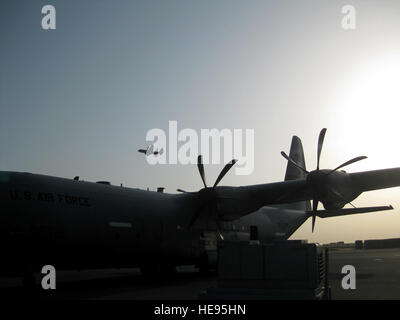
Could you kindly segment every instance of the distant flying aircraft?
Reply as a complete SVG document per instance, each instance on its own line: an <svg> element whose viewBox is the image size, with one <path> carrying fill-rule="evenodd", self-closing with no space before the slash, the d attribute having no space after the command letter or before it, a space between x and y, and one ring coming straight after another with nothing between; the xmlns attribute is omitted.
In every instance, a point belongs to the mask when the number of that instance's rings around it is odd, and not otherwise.
<svg viewBox="0 0 400 320"><path fill-rule="evenodd" d="M158 150L153 151L154 147L155 146L151 145L146 148L148 149L139 149L138 152L141 153L145 154L147 156L152 155L150 154L157 155L162 155L163 153L163 148L161 148L159 152Z"/></svg>
<svg viewBox="0 0 400 320"><path fill-rule="evenodd" d="M400 186L400 168L348 173L338 170L365 157L357 157L331 170L320 170L319 161L326 129L322 129L318 140L317 168L311 172L306 170L301 139L293 137L289 156L282 153L288 161L285 181L237 187L218 185L236 161L232 161L224 167L211 188L207 185L201 156L198 157L198 168L204 187L198 191L169 194L111 185L103 181L96 183L21 172L0 171L0 201L3 205L0 219L1 273L24 273L27 280L33 271L39 271L43 265L52 264L57 270L117 267L140 267L145 272L172 270L176 265L195 264L204 270L215 263L217 239L234 240L249 240L253 229L257 229L258 238L262 241L286 240L311 216L313 229L317 218L393 209L389 206L342 209L345 205L359 196L362 192ZM320 201L327 210L317 210Z"/></svg>

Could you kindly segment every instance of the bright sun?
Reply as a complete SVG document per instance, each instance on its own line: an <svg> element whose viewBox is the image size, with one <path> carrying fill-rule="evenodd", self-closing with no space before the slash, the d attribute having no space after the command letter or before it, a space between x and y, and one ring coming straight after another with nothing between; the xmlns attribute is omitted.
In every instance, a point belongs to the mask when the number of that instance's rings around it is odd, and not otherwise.
<svg viewBox="0 0 400 320"><path fill-rule="evenodd" d="M357 74L348 84L348 86L337 102L337 109L340 110L338 124L342 130L344 135L351 136L357 142L352 144L353 152L356 150L363 153L367 153L369 163L368 168L375 167L375 169L390 166L400 166L400 56L385 56L368 65L365 69Z"/></svg>
<svg viewBox="0 0 400 320"><path fill-rule="evenodd" d="M394 167L400 167L400 55L381 57L358 71L355 71L347 77L339 90L337 99L333 102L331 119L334 132L327 142L331 145L325 149L337 151L332 155L331 163L339 164L353 157L364 155L368 156L367 160L358 162L344 169L349 172L379 169ZM300 228L293 238L298 239L306 238L310 241L320 241L321 234L327 239L338 241L336 229L331 227L336 223L341 229L341 236L346 235L345 241L353 241L357 238L397 237L399 228L398 210L400 207L399 188L391 188L363 194L353 202L357 207L392 204L396 210L381 215L381 213L369 214L362 217L358 216L331 218L335 220L320 219L317 223L318 233L310 234L311 224L310 220ZM355 231L353 225L357 226Z"/></svg>

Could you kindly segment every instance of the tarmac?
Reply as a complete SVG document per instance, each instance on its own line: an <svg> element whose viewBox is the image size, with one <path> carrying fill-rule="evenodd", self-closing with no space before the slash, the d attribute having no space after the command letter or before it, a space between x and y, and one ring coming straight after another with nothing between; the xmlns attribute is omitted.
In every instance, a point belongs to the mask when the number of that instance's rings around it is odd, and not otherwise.
<svg viewBox="0 0 400 320"><path fill-rule="evenodd" d="M49 290L37 289L32 292L24 289L21 278L0 277L0 295L9 299L17 299L24 298L45 300L49 299L74 300L86 299L95 300L99 299L114 300L196 300L200 292L206 289L217 285L217 276L213 274L204 275L199 273L197 269L192 266L178 267L178 272L172 276L162 276L150 278L142 275L139 269L121 269L70 271L57 271L56 290ZM400 249L389 249L359 250L346 248L346 249L329 249L329 280L332 290L332 300L363 300L400 299ZM346 265L354 266L356 273L356 288L345 290L342 286L342 279L347 274L342 274L342 268Z"/></svg>

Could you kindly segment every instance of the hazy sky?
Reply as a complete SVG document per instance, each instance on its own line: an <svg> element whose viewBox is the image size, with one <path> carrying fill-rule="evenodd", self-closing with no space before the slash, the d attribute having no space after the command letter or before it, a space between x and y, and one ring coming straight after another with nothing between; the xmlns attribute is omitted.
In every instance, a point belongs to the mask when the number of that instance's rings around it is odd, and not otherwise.
<svg viewBox="0 0 400 320"><path fill-rule="evenodd" d="M255 171L249 176L236 176L232 170L223 180L223 185L248 185L283 180L286 162L280 155L281 150L288 152L291 138L295 134L302 138L308 168L315 169L318 132L324 127L328 128L321 160L323 168L332 168L356 156L367 155L368 159L345 169L350 172L400 166L399 130L400 82L400 1L343 1L190 0L102 1L21 1L1 0L0 8L0 170L25 171L71 178L77 175L87 181L108 180L115 184L144 188L166 187L166 192L174 192L178 188L197 190L203 186L195 165L166 165L150 166L136 150L146 145L146 132L153 128L168 129L168 121L177 119L179 128L255 129ZM397 210L342 218L318 219L314 235L309 220L293 237L323 242L400 236L400 188L365 193L353 202L356 206L393 204ZM51 3L56 9L56 30L41 29L42 7ZM356 8L356 30L342 29L342 7L349 4ZM222 165L206 165L207 179L213 184Z"/></svg>

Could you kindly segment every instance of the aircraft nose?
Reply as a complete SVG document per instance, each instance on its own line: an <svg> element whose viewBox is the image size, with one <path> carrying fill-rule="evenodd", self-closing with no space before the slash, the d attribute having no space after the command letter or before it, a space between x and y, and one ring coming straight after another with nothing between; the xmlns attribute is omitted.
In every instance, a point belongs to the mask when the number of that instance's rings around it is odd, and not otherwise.
<svg viewBox="0 0 400 320"><path fill-rule="evenodd" d="M0 171L0 183L5 183L9 182L9 174L5 171Z"/></svg>
<svg viewBox="0 0 400 320"><path fill-rule="evenodd" d="M9 172L0 171L0 204L1 202L3 208L6 207L8 207L8 202L10 198L10 175L7 173Z"/></svg>

